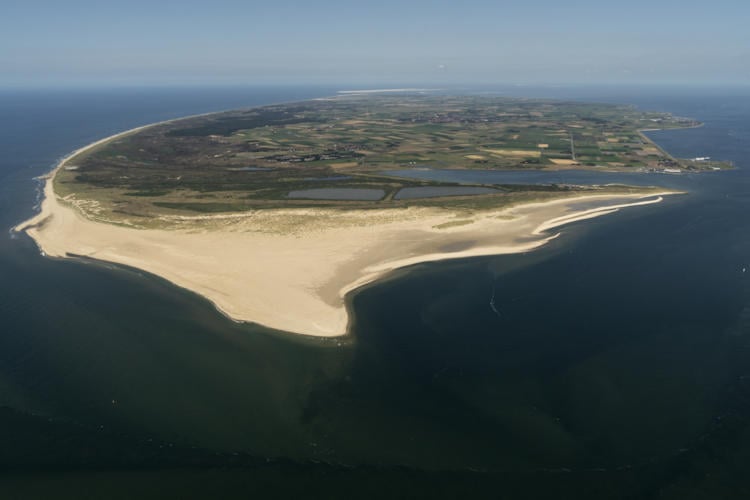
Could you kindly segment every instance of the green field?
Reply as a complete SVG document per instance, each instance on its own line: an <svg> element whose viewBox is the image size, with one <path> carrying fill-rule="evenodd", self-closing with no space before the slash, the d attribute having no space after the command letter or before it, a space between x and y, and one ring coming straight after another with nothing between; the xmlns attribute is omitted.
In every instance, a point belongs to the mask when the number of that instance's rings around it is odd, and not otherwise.
<svg viewBox="0 0 750 500"><path fill-rule="evenodd" d="M402 187L432 185L436 183L389 178L383 171L414 168L487 169L553 169L570 168L598 170L655 171L666 169L700 169L725 167L711 162L687 162L670 157L642 135L639 129L690 127L699 123L662 113L647 113L625 106L482 97L424 96L347 96L214 114L161 124L111 142L71 159L55 178L56 193L78 201L77 206L85 212L110 220L147 218L160 214L228 212L262 208L331 206L361 208L463 202L459 200L392 200ZM384 198L374 201L288 199L291 190L328 189L383 189ZM518 195L577 188L529 186L471 198L478 204L501 203Z"/></svg>

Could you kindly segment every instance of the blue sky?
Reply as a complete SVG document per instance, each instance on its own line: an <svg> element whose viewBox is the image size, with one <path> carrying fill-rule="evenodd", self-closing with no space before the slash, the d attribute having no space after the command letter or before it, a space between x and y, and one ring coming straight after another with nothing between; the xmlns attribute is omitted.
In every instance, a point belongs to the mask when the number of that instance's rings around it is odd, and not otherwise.
<svg viewBox="0 0 750 500"><path fill-rule="evenodd" d="M495 83L540 84L590 83L722 83L750 85L750 2L737 0L692 1L654 0L607 1L497 0L432 1L416 0L345 1L169 0L90 1L6 0L0 10L0 86L98 85L322 83L372 85L393 83L438 84Z"/></svg>

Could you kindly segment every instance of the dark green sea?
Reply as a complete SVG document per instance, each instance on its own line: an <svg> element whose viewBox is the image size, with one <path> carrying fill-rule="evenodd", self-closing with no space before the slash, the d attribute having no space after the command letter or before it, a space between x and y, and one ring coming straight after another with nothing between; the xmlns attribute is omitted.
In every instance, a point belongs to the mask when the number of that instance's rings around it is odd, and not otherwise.
<svg viewBox="0 0 750 500"><path fill-rule="evenodd" d="M98 263L44 259L28 236L12 234L10 228L35 213L41 176L63 155L90 142L128 128L184 115L330 95L335 88L255 88L0 92L0 372L0 498L628 498L748 498L750 492L750 278L750 91L735 89L607 88L571 89L499 89L505 94L625 103L702 120L704 128L649 133L652 138L675 156L732 160L737 168L731 172L642 177L636 182L682 188L689 194L564 227L562 236L543 249L524 254L426 264L403 270L354 294L351 305L356 320L352 337L341 340L309 339L230 322L203 299L144 273Z"/></svg>

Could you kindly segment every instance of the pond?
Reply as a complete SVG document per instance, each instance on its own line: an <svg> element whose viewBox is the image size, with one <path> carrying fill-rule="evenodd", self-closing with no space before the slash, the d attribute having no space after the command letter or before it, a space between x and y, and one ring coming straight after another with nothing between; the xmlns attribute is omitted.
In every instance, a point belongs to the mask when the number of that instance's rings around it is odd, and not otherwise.
<svg viewBox="0 0 750 500"><path fill-rule="evenodd" d="M314 189L297 190L289 192L287 198L302 199L333 200L377 201L381 199L385 196L384 190L380 189L354 188L312 188Z"/></svg>
<svg viewBox="0 0 750 500"><path fill-rule="evenodd" d="M500 192L497 189L482 187L459 186L449 187L451 186L441 187L425 186L423 187L410 187L401 189L393 198L397 200L406 199L412 199L451 196L476 195Z"/></svg>

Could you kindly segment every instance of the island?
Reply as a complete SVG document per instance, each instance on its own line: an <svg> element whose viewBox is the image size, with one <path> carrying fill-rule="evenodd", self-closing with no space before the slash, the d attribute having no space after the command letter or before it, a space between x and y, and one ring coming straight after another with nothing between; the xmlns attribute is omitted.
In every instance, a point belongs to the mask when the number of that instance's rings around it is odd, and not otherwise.
<svg viewBox="0 0 750 500"><path fill-rule="evenodd" d="M352 291L399 268L429 261L530 251L558 236L550 230L568 223L612 213L625 207L657 203L672 190L617 185L501 184L461 184L412 178L407 173L424 169L533 170L586 169L596 171L676 172L721 169L727 166L707 159L677 160L650 141L641 130L700 126L697 122L663 113L649 113L625 106L475 96L368 94L346 93L334 97L191 117L141 127L100 140L67 156L46 178L41 212L15 229L29 233L46 257L93 259L142 269L205 297L231 319L305 335L332 337L348 334L352 322L345 297Z"/></svg>

